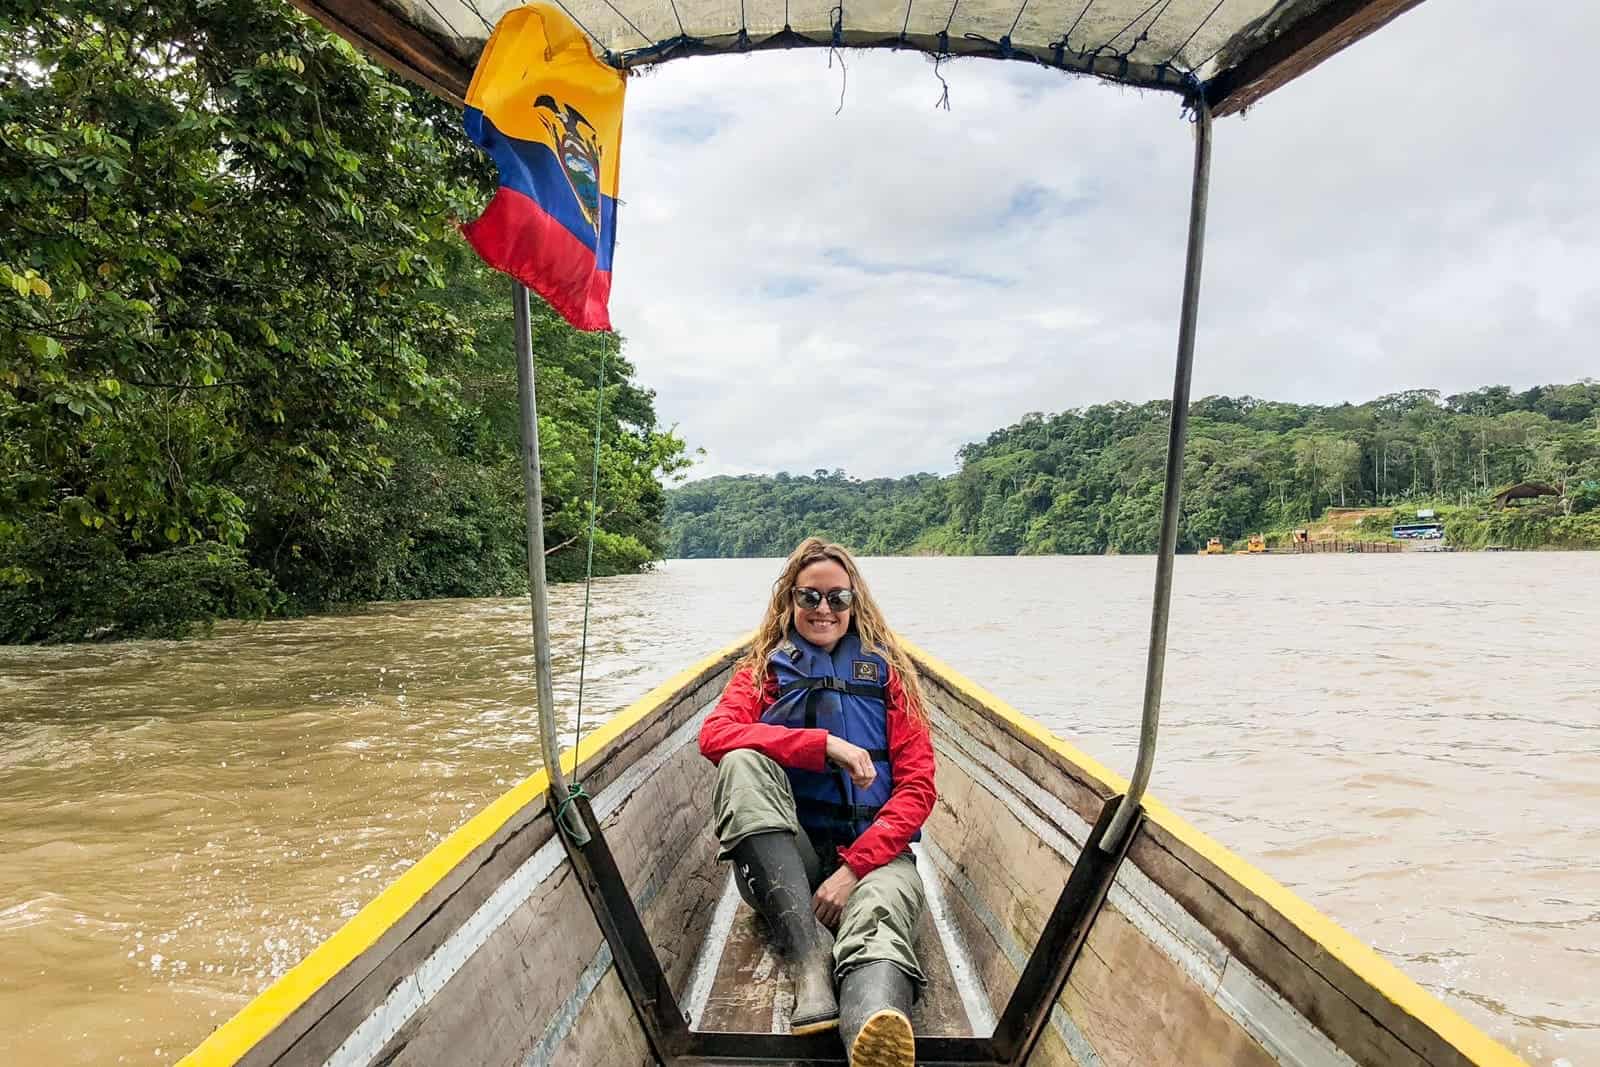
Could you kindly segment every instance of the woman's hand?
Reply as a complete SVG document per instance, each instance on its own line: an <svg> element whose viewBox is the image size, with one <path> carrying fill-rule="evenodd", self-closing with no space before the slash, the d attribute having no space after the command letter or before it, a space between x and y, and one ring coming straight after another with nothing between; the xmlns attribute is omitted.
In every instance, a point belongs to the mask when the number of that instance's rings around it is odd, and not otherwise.
<svg viewBox="0 0 1600 1067"><path fill-rule="evenodd" d="M826 745L826 758L846 771L857 789L864 789L870 787L876 778L877 772L867 751L839 737L829 735Z"/></svg>
<svg viewBox="0 0 1600 1067"><path fill-rule="evenodd" d="M860 880L846 863L842 865L820 885L813 897L813 909L815 917L831 930L837 929L846 901Z"/></svg>

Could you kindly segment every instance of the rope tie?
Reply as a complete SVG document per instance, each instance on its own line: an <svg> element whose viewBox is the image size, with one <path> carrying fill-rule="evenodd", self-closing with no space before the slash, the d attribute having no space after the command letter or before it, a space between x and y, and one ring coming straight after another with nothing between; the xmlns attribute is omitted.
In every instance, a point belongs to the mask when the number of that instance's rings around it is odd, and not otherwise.
<svg viewBox="0 0 1600 1067"><path fill-rule="evenodd" d="M1145 26L1132 45L1128 50L1128 55L1136 50L1140 44L1148 40L1150 31L1171 5L1172 0L1166 0L1166 2L1151 20Z"/></svg>
<svg viewBox="0 0 1600 1067"><path fill-rule="evenodd" d="M1139 22L1143 18L1154 10L1163 0L1153 0L1150 4L1100 46L1096 49L1097 53L1102 48L1107 48L1112 45L1125 33Z"/></svg>
<svg viewBox="0 0 1600 1067"><path fill-rule="evenodd" d="M841 88L839 102L834 114L839 115L842 111L846 93L848 73L843 55L836 46L829 46L829 67L831 71L834 59L838 59L841 72Z"/></svg>
<svg viewBox="0 0 1600 1067"><path fill-rule="evenodd" d="M1081 22L1094 2L1094 0L1086 0L1086 2L1076 18L1063 35L1062 40L1063 49L1070 40L1070 36Z"/></svg>
<svg viewBox="0 0 1600 1067"><path fill-rule="evenodd" d="M1180 118L1192 124L1198 122L1199 116L1199 106L1204 97L1204 86L1192 73L1186 73L1185 78L1185 83L1189 88L1189 92L1185 94L1184 99L1180 112Z"/></svg>
<svg viewBox="0 0 1600 1067"><path fill-rule="evenodd" d="M568 796L558 806L556 814L556 826L566 833L565 822L568 810L574 802L580 799L592 799L580 783L574 782L569 784Z"/></svg>

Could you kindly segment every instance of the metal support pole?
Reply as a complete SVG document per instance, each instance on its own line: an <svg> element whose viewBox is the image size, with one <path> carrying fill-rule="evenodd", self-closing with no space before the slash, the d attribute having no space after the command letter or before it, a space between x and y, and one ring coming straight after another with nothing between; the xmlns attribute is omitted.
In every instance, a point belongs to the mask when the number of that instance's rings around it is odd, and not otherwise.
<svg viewBox="0 0 1600 1067"><path fill-rule="evenodd" d="M531 328L528 290L519 282L513 282L522 454L527 526L527 547L539 725L543 760L548 776L551 807L558 812L567 811L569 816L561 820L578 845L588 842L588 831L581 820L570 816L570 809L562 808L570 793L561 766L553 691L542 512L542 494L535 383L531 343Z"/></svg>
<svg viewBox="0 0 1600 1067"><path fill-rule="evenodd" d="M1106 853L1116 849L1139 807L1153 767L1163 679L1173 571L1181 498L1182 479L1209 184L1212 114L1203 96L1196 96L1191 102L1195 112L1195 148L1186 260L1177 360L1170 421L1162 516L1150 634L1140 740L1136 764L1126 797L1099 844Z"/></svg>
<svg viewBox="0 0 1600 1067"><path fill-rule="evenodd" d="M1126 798L1114 797L1106 802L1082 850L998 1021L991 1040L993 1058L998 1064L1025 1065L1044 1032L1131 843L1132 834L1125 834L1121 847L1103 850L1104 834L1117 814L1130 810L1135 828L1142 815L1138 807L1127 803Z"/></svg>

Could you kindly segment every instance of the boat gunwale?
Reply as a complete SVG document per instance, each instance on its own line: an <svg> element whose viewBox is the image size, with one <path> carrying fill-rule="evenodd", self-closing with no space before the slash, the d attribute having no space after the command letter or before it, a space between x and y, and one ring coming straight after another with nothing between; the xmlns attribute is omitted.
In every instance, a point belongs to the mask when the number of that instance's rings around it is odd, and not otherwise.
<svg viewBox="0 0 1600 1067"><path fill-rule="evenodd" d="M1145 822L1141 835L1162 848L1273 937L1277 937L1249 906L1253 897L1349 973L1356 983L1370 988L1392 1007L1421 1026L1477 1067L1527 1067L1524 1060L1495 1040L1284 885L1192 825L1150 793L1144 796ZM970 707L987 715L1029 749L1104 800L1125 791L1129 780L913 643L901 638L901 643L922 672ZM1371 1011L1291 946L1282 946L1365 1013ZM1224 884L1205 870L1200 870L1172 845L1179 845L1234 885ZM1141 842L1136 840L1129 857L1133 860Z"/></svg>
<svg viewBox="0 0 1600 1067"><path fill-rule="evenodd" d="M541 768L496 798L435 846L305 957L253 998L177 1063L179 1067L217 1067L239 1063L412 914L427 896L464 868L471 856L499 836L517 832L548 811L549 773ZM583 738L585 776L610 763L632 735L732 665L751 642L748 633L662 682ZM561 752L562 768L570 778L576 772L573 747ZM288 1047L305 1035L295 1034ZM354 990L364 975L349 984ZM524 823L513 825L524 814Z"/></svg>

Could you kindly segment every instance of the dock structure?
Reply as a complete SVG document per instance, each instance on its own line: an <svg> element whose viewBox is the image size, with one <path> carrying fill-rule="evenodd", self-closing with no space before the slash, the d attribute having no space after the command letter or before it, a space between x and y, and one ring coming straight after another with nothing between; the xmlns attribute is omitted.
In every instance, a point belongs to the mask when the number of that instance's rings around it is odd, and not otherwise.
<svg viewBox="0 0 1600 1067"><path fill-rule="evenodd" d="M1271 551L1288 554L1329 553L1398 553L1406 550L1406 544L1396 541L1364 541L1337 539L1308 540L1296 540L1285 546Z"/></svg>

